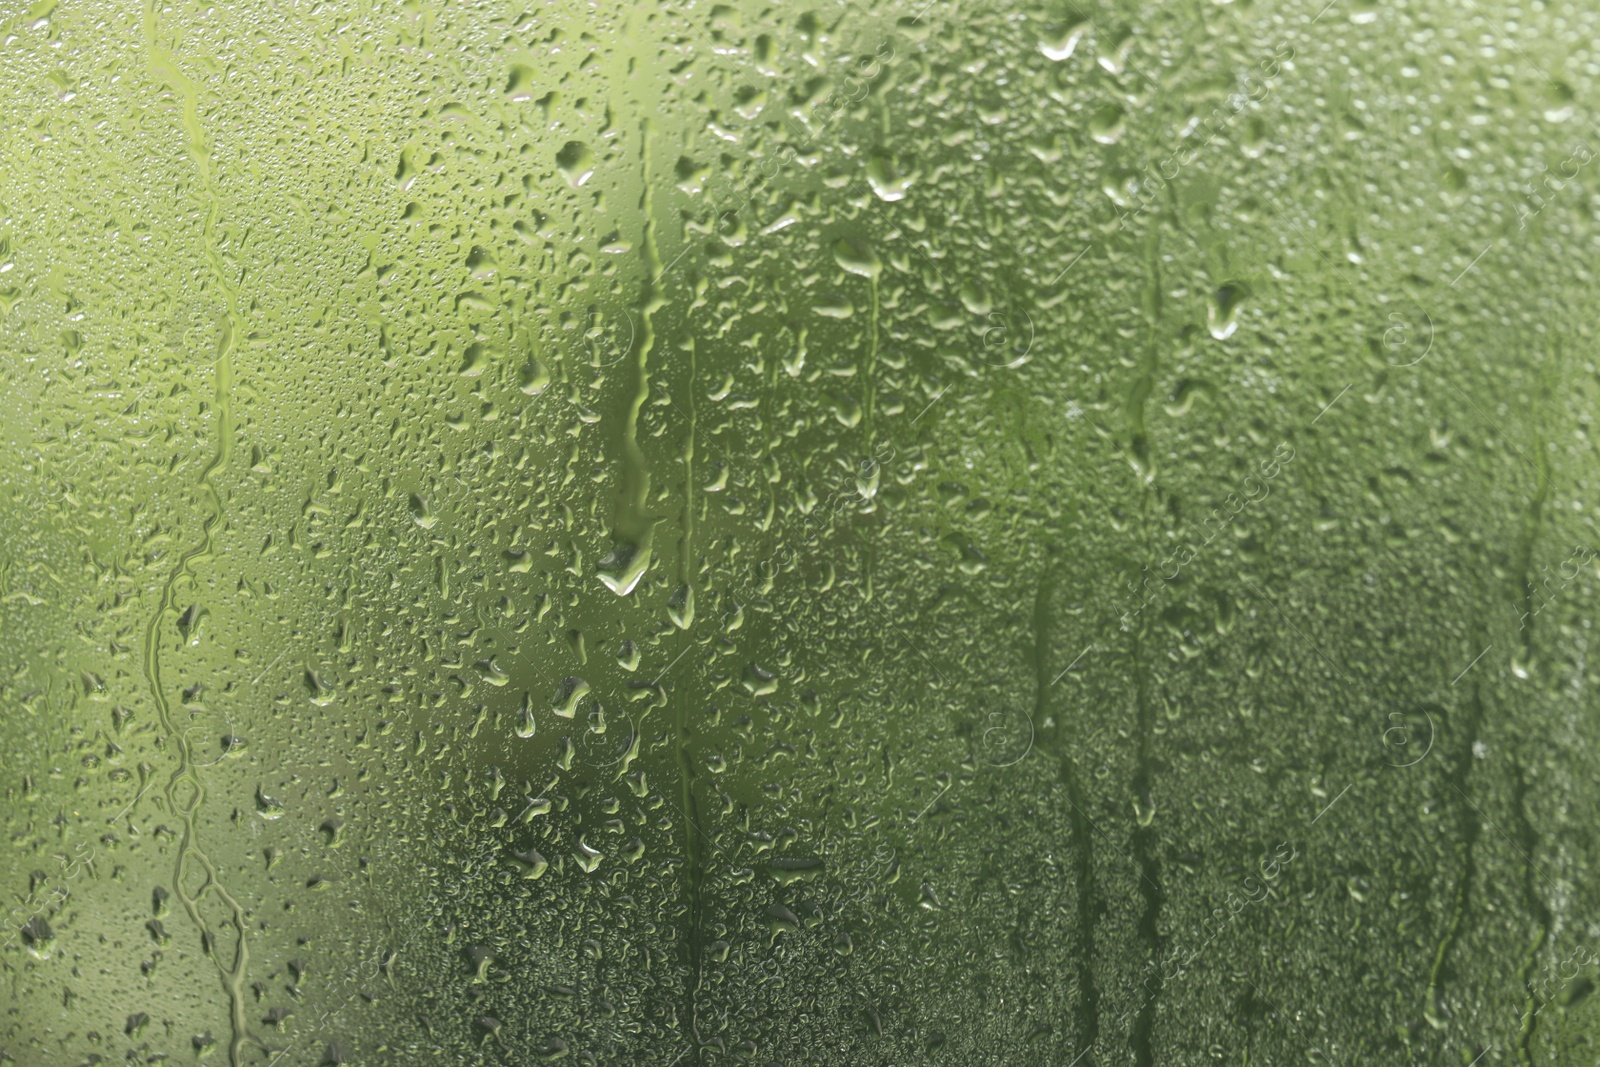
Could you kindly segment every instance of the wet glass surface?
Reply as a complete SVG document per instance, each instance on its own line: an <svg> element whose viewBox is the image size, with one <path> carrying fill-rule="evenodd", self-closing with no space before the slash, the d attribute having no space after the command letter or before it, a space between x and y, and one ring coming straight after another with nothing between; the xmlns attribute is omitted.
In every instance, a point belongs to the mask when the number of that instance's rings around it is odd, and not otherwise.
<svg viewBox="0 0 1600 1067"><path fill-rule="evenodd" d="M1593 1064L1599 1039L1595 712L1587 650L1600 591L1595 555L1596 12L1557 4L1207 2L1163 4L364 3L154 6L44 0L0 14L0 655L0 1061L22 1064L852 1064Z"/></svg>

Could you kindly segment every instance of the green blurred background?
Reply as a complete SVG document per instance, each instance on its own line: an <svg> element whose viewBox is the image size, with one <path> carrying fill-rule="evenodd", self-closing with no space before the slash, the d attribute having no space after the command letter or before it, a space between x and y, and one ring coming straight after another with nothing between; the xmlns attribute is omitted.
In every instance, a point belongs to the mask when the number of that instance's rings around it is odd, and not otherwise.
<svg viewBox="0 0 1600 1067"><path fill-rule="evenodd" d="M1 1062L138 1063L992 1064L1593 1064L1597 1053L1596 704L1587 653L1600 579L1595 563L1594 158L1597 13L1549 3L796 4L376 3L145 6L47 0L0 15L0 527Z"/></svg>

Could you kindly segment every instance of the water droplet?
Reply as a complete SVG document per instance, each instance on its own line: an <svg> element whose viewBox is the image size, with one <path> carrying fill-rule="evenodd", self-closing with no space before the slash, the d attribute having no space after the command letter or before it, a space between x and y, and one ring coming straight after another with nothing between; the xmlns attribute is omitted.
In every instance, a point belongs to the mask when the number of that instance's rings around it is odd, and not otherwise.
<svg viewBox="0 0 1600 1067"><path fill-rule="evenodd" d="M1121 105L1113 102L1104 105L1097 110L1090 120L1088 128L1093 139L1102 144L1113 144L1120 140L1126 130L1126 114Z"/></svg>
<svg viewBox="0 0 1600 1067"><path fill-rule="evenodd" d="M581 141L568 141L557 154L556 159L558 168L569 184L575 189L581 187L592 177L596 167L595 157L591 149Z"/></svg>
<svg viewBox="0 0 1600 1067"><path fill-rule="evenodd" d="M550 382L549 374L538 360L530 356L528 360L519 371L519 387L522 392L531 396L536 396L543 392Z"/></svg>
<svg viewBox="0 0 1600 1067"><path fill-rule="evenodd" d="M523 880L537 880L545 873L549 866L547 861L536 849L530 848L525 851L512 853L512 857L521 870Z"/></svg>
<svg viewBox="0 0 1600 1067"><path fill-rule="evenodd" d="M1249 293L1247 286L1240 282L1226 282L1215 291L1207 307L1207 327L1212 337L1218 340L1226 340L1237 330L1239 312Z"/></svg>
<svg viewBox="0 0 1600 1067"><path fill-rule="evenodd" d="M619 544L598 563L597 575L605 586L619 596L626 596L631 593L648 568L651 556L649 547L641 548L631 544Z"/></svg>
<svg viewBox="0 0 1600 1067"><path fill-rule="evenodd" d="M679 630L687 630L692 625L695 615L695 601L693 588L685 584L679 586L668 600L668 616Z"/></svg>
<svg viewBox="0 0 1600 1067"><path fill-rule="evenodd" d="M894 159L889 153L879 151L869 159L866 170L869 184L880 200L887 202L894 202L904 199L911 181L910 177L901 173Z"/></svg>
<svg viewBox="0 0 1600 1067"><path fill-rule="evenodd" d="M536 726L531 695L524 692L522 704L518 710L515 732L518 737L525 739L533 737L536 731Z"/></svg>
<svg viewBox="0 0 1600 1067"><path fill-rule="evenodd" d="M279 801L265 793L259 786L256 793L256 808L258 815L264 819L273 820L281 817L285 811L284 807Z"/></svg>
<svg viewBox="0 0 1600 1067"><path fill-rule="evenodd" d="M1089 27L1088 19L1074 19L1042 35L1038 45L1040 52L1050 60L1059 62L1068 58L1073 54L1082 37Z"/></svg>
<svg viewBox="0 0 1600 1067"><path fill-rule="evenodd" d="M557 693L552 702L552 709L556 715L567 718L574 718L579 701L591 691L589 682L580 677L570 675L563 678Z"/></svg>
<svg viewBox="0 0 1600 1067"><path fill-rule="evenodd" d="M882 263L868 244L848 238L837 241L833 248L834 257L839 266L851 273L866 278L875 278L882 272Z"/></svg>
<svg viewBox="0 0 1600 1067"><path fill-rule="evenodd" d="M505 92L509 100L516 102L532 100L536 73L532 67L514 62L510 67Z"/></svg>
<svg viewBox="0 0 1600 1067"><path fill-rule="evenodd" d="M427 498L416 494L410 494L410 513L415 523L423 529L430 529L436 524L437 518Z"/></svg>

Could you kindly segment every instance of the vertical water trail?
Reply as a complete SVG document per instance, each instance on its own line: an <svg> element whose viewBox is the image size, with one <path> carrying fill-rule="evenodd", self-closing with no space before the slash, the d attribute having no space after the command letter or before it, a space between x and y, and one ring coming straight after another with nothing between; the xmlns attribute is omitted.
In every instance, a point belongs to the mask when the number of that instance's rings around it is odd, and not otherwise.
<svg viewBox="0 0 1600 1067"><path fill-rule="evenodd" d="M877 477L882 473L875 469L876 461L874 450L876 442L875 407L876 391L876 375L879 339L879 315L880 305L879 282L879 268L875 265L868 276L871 302L870 321L870 340L866 364L863 375L864 381L863 419L865 428L866 450L864 464L873 465L874 469L864 473L871 477ZM874 595L875 541L869 537L865 549L863 584L864 600L871 601Z"/></svg>
<svg viewBox="0 0 1600 1067"><path fill-rule="evenodd" d="M1050 718L1048 696L1059 676L1052 674L1049 653L1055 623L1050 610L1056 582L1056 545L1048 548L1050 559L1035 590L1032 620L1034 641L1031 651L1035 692L1033 720L1041 735L1046 750L1057 759L1060 779L1066 790L1071 811L1069 821L1076 907L1073 944L1078 982L1078 1003L1076 1011L1073 1055L1085 1054L1098 1043L1100 1028L1098 1012L1100 996L1095 977L1096 923L1102 906L1094 874L1094 836L1085 812L1086 800L1072 746L1074 739L1066 736L1064 711L1058 718L1058 724L1048 728L1043 725ZM1095 1062L1086 1058L1085 1067Z"/></svg>
<svg viewBox="0 0 1600 1067"><path fill-rule="evenodd" d="M652 316L665 305L660 282L664 267L659 253L653 193L649 119L641 122L642 193L639 206L644 220L642 250L644 273L640 305L641 331L632 368L634 377L632 394L626 413L623 434L623 454L618 503L614 523L615 548L600 567L599 578L620 597L630 594L650 565L655 522L647 510L650 477L638 436L640 416L650 390L649 358L656 338Z"/></svg>
<svg viewBox="0 0 1600 1067"><path fill-rule="evenodd" d="M684 499L679 556L679 587L683 601L676 609L674 621L682 629L688 629L694 618L694 571L693 544L695 525L694 507L695 503L695 439L698 429L697 396L697 355L695 339L691 336L684 342L689 358L688 412L689 426L685 438L682 456L684 468Z"/></svg>
<svg viewBox="0 0 1600 1067"><path fill-rule="evenodd" d="M684 934L687 961L685 994L681 1022L693 1048L692 1062L699 1064L702 1046L698 1025L698 998L702 985L703 963L701 931L703 916L704 857L696 837L699 815L692 787L693 774L689 748L689 730L686 701L679 700L676 713L677 749L680 779L680 805L684 819L684 844L687 872L685 885Z"/></svg>
<svg viewBox="0 0 1600 1067"><path fill-rule="evenodd" d="M1513 809L1517 820L1516 827L1519 846L1527 861L1523 869L1523 895L1525 904L1534 920L1536 931L1530 942L1519 973L1519 978L1527 997L1515 1040L1519 1065L1523 1067L1532 1067L1532 1044L1538 1025L1538 1017L1544 1005L1534 989L1533 975L1540 954L1548 942L1555 919L1549 906L1542 897L1534 879L1536 871L1532 858L1540 849L1539 837L1528 814L1527 799L1530 786L1529 777L1521 762L1513 762L1514 776Z"/></svg>
<svg viewBox="0 0 1600 1067"><path fill-rule="evenodd" d="M876 429L874 416L876 393L876 370L879 341L879 272L874 268L869 275L870 307L870 333L867 359L862 371L863 377L863 408L865 435L869 453L875 443Z"/></svg>
<svg viewBox="0 0 1600 1067"><path fill-rule="evenodd" d="M176 90L182 99L187 151L196 167L207 203L203 232L205 255L226 304L214 361L215 450L197 479L210 506L198 542L180 554L162 586L157 605L145 629L143 669L163 729L175 747L178 761L163 792L168 806L183 824L174 869L174 892L201 935L203 948L216 963L230 999L230 1065L240 1067L249 1032L245 1016L244 988L249 959L245 910L221 883L216 868L199 844L194 815L205 797L205 787L196 770L186 731L178 729L163 687L160 658L162 622L174 608L179 583L188 576L192 563L211 556L216 528L224 517L224 503L214 477L225 468L231 455L234 428L232 407L233 357L243 331L237 280L221 250L218 233L221 210L211 152L199 115L198 86L179 69L176 59L159 41L159 22L154 0L149 0L143 14L142 26L151 75ZM216 958L213 936L198 908L206 893L214 891L230 910L238 941L231 966ZM192 895L184 882L190 860L201 866L206 879Z"/></svg>
<svg viewBox="0 0 1600 1067"><path fill-rule="evenodd" d="M1164 987L1163 957L1166 938L1161 931L1161 914L1167 897L1161 881L1160 844L1154 823L1156 805L1153 780L1156 764L1154 753L1155 699L1148 690L1152 681L1143 643L1149 621L1141 617L1131 635L1136 701L1136 764L1132 786L1136 818L1130 850L1140 873L1139 891L1145 903L1137 927L1147 947L1154 970L1154 988L1138 1010L1129 1041L1137 1067L1150 1067L1155 1062L1154 1025ZM1151 519L1155 471L1146 433L1146 407L1157 373L1159 327L1162 305L1158 231L1152 231L1146 243L1147 285L1142 299L1149 333L1136 380L1129 395L1130 450L1141 469L1139 524L1143 537L1141 555L1154 559Z"/></svg>

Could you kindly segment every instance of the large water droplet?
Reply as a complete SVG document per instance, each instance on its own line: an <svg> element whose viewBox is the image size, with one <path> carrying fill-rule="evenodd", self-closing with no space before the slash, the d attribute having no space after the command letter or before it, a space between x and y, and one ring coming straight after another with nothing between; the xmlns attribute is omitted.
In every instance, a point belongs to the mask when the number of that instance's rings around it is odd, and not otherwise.
<svg viewBox="0 0 1600 1067"><path fill-rule="evenodd" d="M1121 105L1113 102L1104 105L1097 110L1089 122L1089 131L1093 139L1102 144L1113 144L1120 140L1126 130L1126 114Z"/></svg>
<svg viewBox="0 0 1600 1067"><path fill-rule="evenodd" d="M595 158L591 149L581 141L568 141L555 157L559 169L570 185L575 189L585 184L593 175L595 168Z"/></svg>
<svg viewBox="0 0 1600 1067"><path fill-rule="evenodd" d="M649 567L651 552L648 546L642 548L629 544L619 544L598 563L597 575L605 586L619 596L628 596Z"/></svg>
<svg viewBox="0 0 1600 1067"><path fill-rule="evenodd" d="M833 248L834 257L838 265L850 273L869 278L876 278L882 272L882 263L870 246L862 242L846 238L836 242Z"/></svg>
<svg viewBox="0 0 1600 1067"><path fill-rule="evenodd" d="M1226 282L1215 291L1207 308L1207 329L1215 339L1224 340L1231 336L1237 328L1239 311L1248 295L1248 287L1240 282Z"/></svg>
<svg viewBox="0 0 1600 1067"><path fill-rule="evenodd" d="M1063 61L1073 54L1089 25L1087 19L1075 19L1056 29L1048 31L1041 36L1038 46L1040 52L1052 61Z"/></svg>
<svg viewBox="0 0 1600 1067"><path fill-rule="evenodd" d="M904 199L912 178L901 173L892 156L884 152L874 153L867 165L867 177L871 187L880 200L887 202L894 202Z"/></svg>

